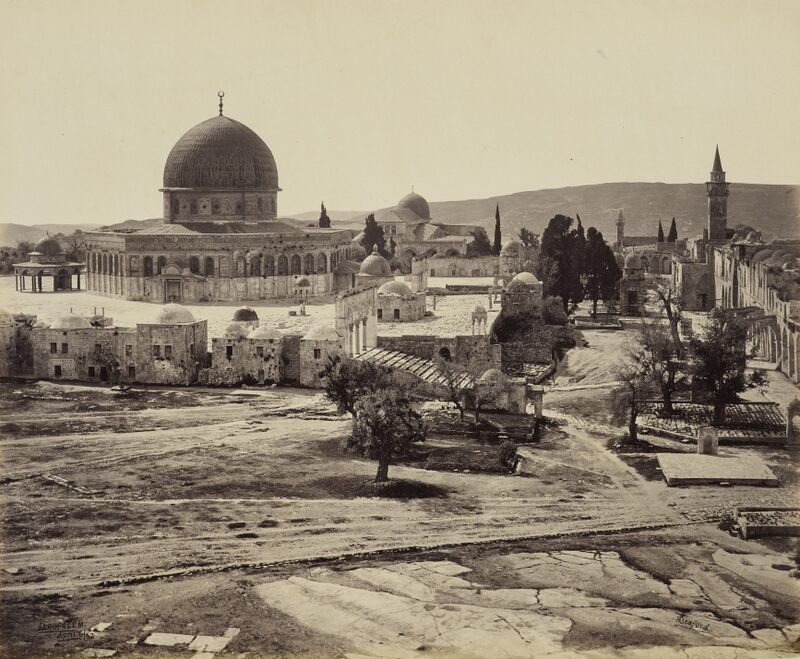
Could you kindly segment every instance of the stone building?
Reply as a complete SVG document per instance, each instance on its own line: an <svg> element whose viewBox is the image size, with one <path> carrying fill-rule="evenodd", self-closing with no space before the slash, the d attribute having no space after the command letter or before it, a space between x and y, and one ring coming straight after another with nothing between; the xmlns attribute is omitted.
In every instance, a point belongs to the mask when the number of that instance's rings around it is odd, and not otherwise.
<svg viewBox="0 0 800 659"><path fill-rule="evenodd" d="M522 271L517 273L501 292L501 307L503 313L520 312L529 312L537 315L541 314L543 299L543 284L531 272Z"/></svg>
<svg viewBox="0 0 800 659"><path fill-rule="evenodd" d="M336 300L336 307L335 330L342 336L344 353L350 356L356 355L375 347L377 343L377 289L374 285L364 288L359 288L339 294Z"/></svg>
<svg viewBox="0 0 800 659"><path fill-rule="evenodd" d="M17 349L17 324L13 316L7 311L0 309L0 377L10 377L18 374Z"/></svg>
<svg viewBox="0 0 800 659"><path fill-rule="evenodd" d="M49 325L36 325L31 331L34 376L39 378L102 382L114 379L113 369L119 369L118 381L157 384L190 384L196 381L198 371L205 364L207 345L207 321L195 321L189 311L171 304L161 309L154 323L138 324L134 328L100 324L92 325L87 318L71 313L62 315Z"/></svg>
<svg viewBox="0 0 800 659"><path fill-rule="evenodd" d="M316 326L303 336L300 342L300 372L299 383L303 386L314 388L322 387L323 383L321 375L329 359L335 356L344 354L344 338L335 328L323 326Z"/></svg>
<svg viewBox="0 0 800 659"><path fill-rule="evenodd" d="M383 229L386 242L394 244L394 253L403 266L404 272L410 272L412 259L438 254L449 257L464 256L467 252L467 247L474 239L474 232L482 227L475 225L453 224L432 220L428 203L421 195L412 192L401 199L395 207L374 213L376 221ZM363 238L363 233L358 235L353 239L357 243Z"/></svg>
<svg viewBox="0 0 800 659"><path fill-rule="evenodd" d="M768 245L741 240L732 240L729 244L714 247L714 282L718 304L724 308L740 309L748 323L752 346L760 359L776 363L779 369L793 382L800 383L800 261L800 240L776 241Z"/></svg>
<svg viewBox="0 0 800 659"><path fill-rule="evenodd" d="M647 296L647 281L641 257L638 252L634 251L627 254L624 261L623 276L620 282L620 315L639 315L643 311Z"/></svg>
<svg viewBox="0 0 800 659"><path fill-rule="evenodd" d="M304 275L310 279L313 296L332 294L346 280L334 276L338 264L355 256L360 249L352 244L353 231L315 228L300 228L291 222L277 220L278 173L274 157L262 139L244 124L222 115L222 107L219 115L193 127L178 140L167 158L163 175L163 221L134 231L103 231L86 233L87 289L97 294L153 302L225 302L292 297L295 292L295 282Z"/></svg>
<svg viewBox="0 0 800 659"><path fill-rule="evenodd" d="M58 240L47 236L36 242L32 251L28 253L28 261L13 264L16 291L41 292L51 292L81 290L81 275L84 267L83 263L67 261Z"/></svg>
<svg viewBox="0 0 800 659"><path fill-rule="evenodd" d="M283 381L283 336L279 331L262 326L250 329L239 322L234 321L226 329L222 337L212 337L212 360L211 373L204 374L203 380L210 384L275 384Z"/></svg>
<svg viewBox="0 0 800 659"><path fill-rule="evenodd" d="M377 291L377 322L408 322L420 320L425 316L426 308L426 294L422 292L414 293L408 285L400 281L392 280L381 285Z"/></svg>
<svg viewBox="0 0 800 659"><path fill-rule="evenodd" d="M428 276L433 277L492 277L500 273L500 264L497 256L486 256L470 258L463 256L446 256L438 253L428 258Z"/></svg>

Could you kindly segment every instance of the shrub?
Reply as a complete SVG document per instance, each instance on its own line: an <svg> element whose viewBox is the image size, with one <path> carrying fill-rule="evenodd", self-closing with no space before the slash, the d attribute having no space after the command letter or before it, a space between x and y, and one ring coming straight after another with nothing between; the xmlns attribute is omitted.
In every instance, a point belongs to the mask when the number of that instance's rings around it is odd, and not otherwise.
<svg viewBox="0 0 800 659"><path fill-rule="evenodd" d="M543 300L542 314L545 324L554 325L566 325L568 319L563 304L562 298L558 296L549 296Z"/></svg>
<svg viewBox="0 0 800 659"><path fill-rule="evenodd" d="M498 451L498 461L502 467L509 471L513 470L516 463L517 455L517 446L513 441L507 440L500 444Z"/></svg>

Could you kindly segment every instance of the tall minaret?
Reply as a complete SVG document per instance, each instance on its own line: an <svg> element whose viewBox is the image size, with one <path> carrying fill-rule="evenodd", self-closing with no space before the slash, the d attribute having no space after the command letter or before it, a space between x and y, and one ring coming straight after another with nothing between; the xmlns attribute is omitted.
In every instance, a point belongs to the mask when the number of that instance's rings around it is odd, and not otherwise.
<svg viewBox="0 0 800 659"><path fill-rule="evenodd" d="M710 179L706 184L708 203L708 240L725 240L727 231L727 200L729 193L729 185L726 181L725 173L722 168L719 150L717 146L713 167L710 175Z"/></svg>
<svg viewBox="0 0 800 659"><path fill-rule="evenodd" d="M625 222L622 209L620 209L616 223L616 243L620 248L624 247L624 228Z"/></svg>

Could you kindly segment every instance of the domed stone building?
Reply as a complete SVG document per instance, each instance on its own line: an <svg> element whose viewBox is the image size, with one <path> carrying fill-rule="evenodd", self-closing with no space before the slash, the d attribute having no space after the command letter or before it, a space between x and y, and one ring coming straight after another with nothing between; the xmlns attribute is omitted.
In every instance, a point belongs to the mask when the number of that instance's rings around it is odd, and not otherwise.
<svg viewBox="0 0 800 659"><path fill-rule="evenodd" d="M380 285L386 282L395 280L389 262L379 253L376 244L373 248L373 252L363 260L360 266L359 271L355 278L357 285L361 286L372 285Z"/></svg>
<svg viewBox="0 0 800 659"><path fill-rule="evenodd" d="M36 242L32 251L28 253L28 261L13 264L15 279L15 290L35 292L51 292L81 290L81 275L84 263L68 262L58 240L47 235Z"/></svg>
<svg viewBox="0 0 800 659"><path fill-rule="evenodd" d="M529 312L540 315L543 302L543 284L530 272L523 271L516 274L501 292L501 306L504 313L521 312Z"/></svg>
<svg viewBox="0 0 800 659"><path fill-rule="evenodd" d="M391 240L395 245L395 254L407 273L413 260L436 255L455 257L466 255L467 245L474 240L474 232L481 227L473 225L446 223L432 219L429 204L425 198L412 190L393 207L375 213L376 222L383 228L387 243ZM357 243L361 240L362 234L358 234L353 240Z"/></svg>
<svg viewBox="0 0 800 659"><path fill-rule="evenodd" d="M406 283L395 280L391 280L381 285L377 292L377 316L378 322L407 322L420 320L425 316L426 308L426 294L422 292L415 293Z"/></svg>
<svg viewBox="0 0 800 659"><path fill-rule="evenodd" d="M154 302L224 302L295 297L295 282L304 276L311 280L312 295L326 295L336 291L337 281L341 284L349 280L333 276L338 265L351 259L359 250L352 242L354 231L301 227L299 222L278 219L277 195L280 190L276 160L264 140L248 126L223 115L220 101L220 114L191 128L176 142L166 159L163 174L163 221L134 230L88 232L86 264L89 291L103 295Z"/></svg>

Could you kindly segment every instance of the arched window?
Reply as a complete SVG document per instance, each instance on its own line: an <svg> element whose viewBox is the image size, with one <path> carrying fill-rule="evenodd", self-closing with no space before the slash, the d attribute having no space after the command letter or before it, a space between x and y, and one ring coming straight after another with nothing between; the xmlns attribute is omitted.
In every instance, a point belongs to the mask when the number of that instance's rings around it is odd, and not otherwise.
<svg viewBox="0 0 800 659"><path fill-rule="evenodd" d="M260 256L255 256L251 258L250 265L250 276L259 276L260 274L261 259Z"/></svg>
<svg viewBox="0 0 800 659"><path fill-rule="evenodd" d="M204 267L204 273L206 277L213 276L214 274L214 258L209 256L205 258Z"/></svg>
<svg viewBox="0 0 800 659"><path fill-rule="evenodd" d="M196 274L200 274L200 262L198 256L191 256L189 259L189 268L191 273Z"/></svg>
<svg viewBox="0 0 800 659"><path fill-rule="evenodd" d="M301 257L296 254L291 257L291 267L290 274L297 275L301 274L301 267L302 269L301 261Z"/></svg>
<svg viewBox="0 0 800 659"><path fill-rule="evenodd" d="M280 255L278 259L277 266L277 275L287 275L289 271L288 268L288 260L286 255Z"/></svg>
<svg viewBox="0 0 800 659"><path fill-rule="evenodd" d="M166 266L166 257L162 256L158 256L157 263L156 274L160 275L163 271Z"/></svg>
<svg viewBox="0 0 800 659"><path fill-rule="evenodd" d="M271 255L267 255L264 257L264 261L263 276L274 276L275 272L275 266L274 257Z"/></svg>
<svg viewBox="0 0 800 659"><path fill-rule="evenodd" d="M129 260L129 276L138 276L139 272L138 256L131 256Z"/></svg>
<svg viewBox="0 0 800 659"><path fill-rule="evenodd" d="M315 274L315 262L313 254L305 254L304 259L303 268L304 274Z"/></svg>
<svg viewBox="0 0 800 659"><path fill-rule="evenodd" d="M145 256L143 261L144 271L144 277L148 277L153 275L153 261L151 256Z"/></svg>
<svg viewBox="0 0 800 659"><path fill-rule="evenodd" d="M322 274L327 273L327 256L323 253L319 253L317 256L317 264L316 269L317 273Z"/></svg>

